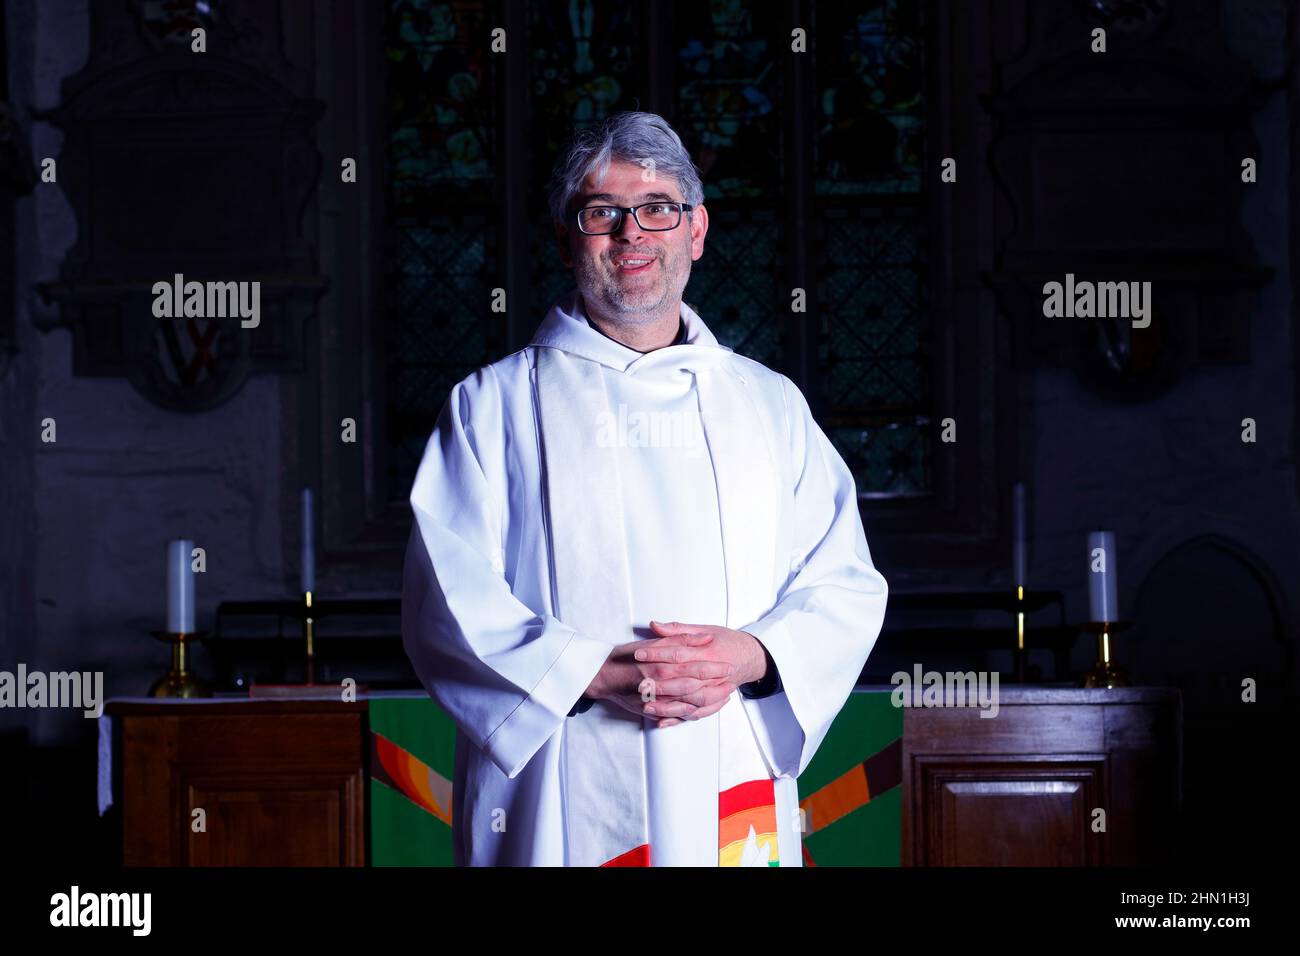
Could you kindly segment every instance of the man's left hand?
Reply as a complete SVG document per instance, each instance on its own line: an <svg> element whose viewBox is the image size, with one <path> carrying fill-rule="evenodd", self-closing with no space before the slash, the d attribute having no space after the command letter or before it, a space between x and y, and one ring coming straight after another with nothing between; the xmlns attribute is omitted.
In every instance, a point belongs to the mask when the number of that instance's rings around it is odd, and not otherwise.
<svg viewBox="0 0 1300 956"><path fill-rule="evenodd" d="M710 681L708 686L683 696L673 696L658 692L642 707L646 716L659 717L658 726L665 727L682 721L699 719L720 710L737 686L761 679L766 674L767 660L762 644L750 634L721 626L651 621L652 630L661 637L645 641L635 652L636 660L660 664L665 670L662 680L673 677L671 665L697 661L723 661L733 666L730 676ZM683 640L687 635L708 635L711 639L705 643L688 644Z"/></svg>

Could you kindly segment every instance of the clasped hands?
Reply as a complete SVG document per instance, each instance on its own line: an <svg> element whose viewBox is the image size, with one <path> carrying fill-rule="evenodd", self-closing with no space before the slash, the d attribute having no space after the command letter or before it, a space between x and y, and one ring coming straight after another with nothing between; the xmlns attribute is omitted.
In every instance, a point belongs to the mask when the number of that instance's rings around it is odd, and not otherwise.
<svg viewBox="0 0 1300 956"><path fill-rule="evenodd" d="M760 642L748 633L719 626L650 621L652 630L660 637L616 646L586 690L587 697L608 700L637 715L659 719L656 726L665 727L687 720L697 720L721 710L737 686L758 680L765 676L768 659Z"/></svg>

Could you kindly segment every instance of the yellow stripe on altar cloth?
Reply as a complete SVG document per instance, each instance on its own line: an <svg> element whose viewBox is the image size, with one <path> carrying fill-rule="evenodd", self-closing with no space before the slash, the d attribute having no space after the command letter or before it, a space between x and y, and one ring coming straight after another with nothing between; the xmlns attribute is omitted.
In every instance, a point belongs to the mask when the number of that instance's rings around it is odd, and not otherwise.
<svg viewBox="0 0 1300 956"><path fill-rule="evenodd" d="M779 866L777 838L775 831L761 834L754 833L752 845L748 836L743 840L738 840L722 848L719 855L719 867L762 866ZM749 847L749 862L746 862L746 851Z"/></svg>

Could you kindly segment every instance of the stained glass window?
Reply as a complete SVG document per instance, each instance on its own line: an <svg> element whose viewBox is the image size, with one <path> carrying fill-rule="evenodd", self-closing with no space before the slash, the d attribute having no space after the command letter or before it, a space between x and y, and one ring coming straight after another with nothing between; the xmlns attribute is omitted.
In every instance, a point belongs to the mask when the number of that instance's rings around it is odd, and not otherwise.
<svg viewBox="0 0 1300 956"><path fill-rule="evenodd" d="M772 4L730 0L726 2L681 4L674 8L672 41L676 56L677 103L672 121L701 173L710 223L703 256L694 263L684 296L722 343L743 355L779 369L784 363L778 283L781 245L782 143L776 108L781 74L774 43L781 34Z"/></svg>
<svg viewBox="0 0 1300 956"><path fill-rule="evenodd" d="M544 192L549 172L572 127L590 126L619 109L648 109L665 115L678 130L703 176L711 228L684 294L724 345L795 377L854 474L860 495L888 497L925 495L933 486L926 212L921 186L925 157L925 3L915 0L810 3L809 53L790 55L788 9L756 0L650 5L624 0L536 0L521 7L527 42L510 48L517 62L508 91L502 81L504 56L489 53L490 30L502 17L499 3L389 0L385 49L389 78L387 253L390 471L395 498L406 495L425 442L451 384L514 347L485 305L491 287L504 284L503 238L527 230L529 320L515 326L530 329L573 278L557 257ZM526 211L502 223L490 197L499 194L504 154L496 135L525 144L527 187ZM792 143L782 98L791 69L814 91L808 139ZM809 323L790 323L790 253L809 264ZM497 123L508 100L522 106L527 130ZM787 180L798 169L810 169L811 198ZM654 82L665 73L672 85L665 98ZM786 351L799 344L807 371Z"/></svg>
<svg viewBox="0 0 1300 956"><path fill-rule="evenodd" d="M384 30L387 91L385 290L388 296L385 327L389 494L398 499L407 497L425 445L452 385L498 356L503 342L488 306L495 259L495 219L489 202L495 174L493 133L496 113L497 79L489 49L489 17L486 3L438 3L431 0L391 0Z"/></svg>
<svg viewBox="0 0 1300 956"><path fill-rule="evenodd" d="M926 279L926 238L921 173L924 157L924 5L908 0L882 0L867 4L817 4L817 117L815 194L817 198L817 299L821 321L818 348L820 403L827 432L852 469L861 496L903 497L927 494L933 487L928 334L929 312L923 295Z"/></svg>
<svg viewBox="0 0 1300 956"><path fill-rule="evenodd" d="M573 287L572 273L559 261L547 206L546 186L553 166L572 130L590 128L612 113L638 107L631 77L636 38L635 5L629 0L571 0L567 2L531 3L528 11L531 54L529 100L532 113L530 208L538 213L529 235L532 248L531 311L539 321L557 297Z"/></svg>
<svg viewBox="0 0 1300 956"><path fill-rule="evenodd" d="M926 335L921 234L910 215L861 208L851 211L830 209L822 220L824 261L819 288L822 324L819 358L824 428L853 471L860 495L871 497L911 496L926 493L931 487L931 439Z"/></svg>
<svg viewBox="0 0 1300 956"><path fill-rule="evenodd" d="M924 84L922 4L913 0L885 0L868 4L817 4L816 86L818 115L816 189L819 195L889 193L919 193L924 142L923 100Z"/></svg>
<svg viewBox="0 0 1300 956"><path fill-rule="evenodd" d="M390 209L401 215L417 214L444 197L446 188L463 188L475 182L491 183L495 172L491 160L493 103L487 35L488 21L486 3L438 3L433 0L392 0L385 30L389 126L388 145Z"/></svg>
<svg viewBox="0 0 1300 956"><path fill-rule="evenodd" d="M772 4L727 0L720 2L679 4L674 7L673 33L677 64L677 100L674 124L702 173L706 199L722 197L775 197L781 174L780 132L775 115L780 67L771 45L780 32Z"/></svg>
<svg viewBox="0 0 1300 956"><path fill-rule="evenodd" d="M555 160L572 128L587 129L618 110L634 108L628 76L634 54L635 24L631 0L606 0L602 2L576 0L529 4L531 128L536 132L532 139L533 193L542 202L546 183Z"/></svg>
<svg viewBox="0 0 1300 956"><path fill-rule="evenodd" d="M683 297L701 316L720 343L740 354L779 369L783 363L781 326L775 303L782 301L777 282L777 253L780 234L776 211L772 209L742 210L711 208L710 226L705 241L705 254L692 265L692 272Z"/></svg>

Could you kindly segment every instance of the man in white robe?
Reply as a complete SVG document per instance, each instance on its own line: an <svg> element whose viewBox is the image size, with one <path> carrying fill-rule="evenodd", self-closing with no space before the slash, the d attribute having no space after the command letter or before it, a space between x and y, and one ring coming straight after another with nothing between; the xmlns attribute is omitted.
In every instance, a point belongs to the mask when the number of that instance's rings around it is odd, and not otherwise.
<svg viewBox="0 0 1300 956"><path fill-rule="evenodd" d="M553 176L551 208L563 263L573 270L577 288L554 304L528 346L455 384L427 446L410 498L414 516L403 583L403 640L418 676L458 728L452 803L454 855L457 865L702 866L801 866L801 826L797 782L853 688L882 626L888 586L871 562L851 474L790 379L724 348L682 297L692 262L702 254L708 223L699 176L674 131L653 113L622 113L575 139Z"/></svg>

